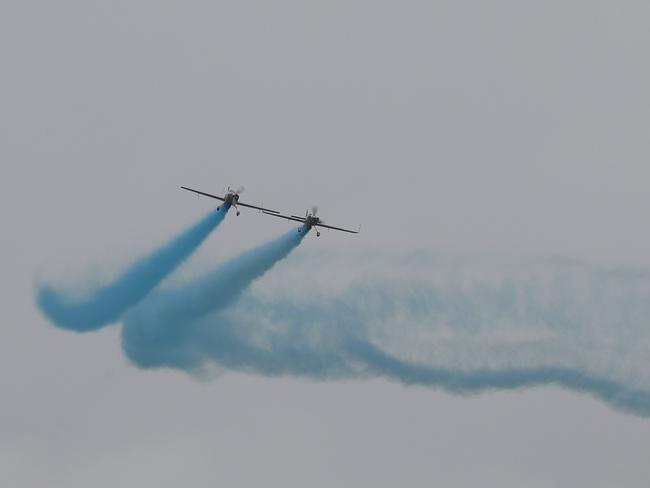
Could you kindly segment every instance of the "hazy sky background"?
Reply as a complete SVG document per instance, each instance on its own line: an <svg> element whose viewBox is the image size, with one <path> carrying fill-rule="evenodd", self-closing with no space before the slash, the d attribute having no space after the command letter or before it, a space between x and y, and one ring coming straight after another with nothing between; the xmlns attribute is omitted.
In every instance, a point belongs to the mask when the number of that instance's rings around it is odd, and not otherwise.
<svg viewBox="0 0 650 488"><path fill-rule="evenodd" d="M230 374L206 385L177 372L136 370L122 356L117 327L86 336L65 332L48 325L34 306L33 285L36 277L83 285L112 275L204 214L211 203L178 190L180 184L217 192L227 185L248 187L242 199L297 213L318 202L322 216L336 225L364 225L359 237L333 233L305 240L301 249L431 249L525 255L557 254L609 264L650 267L649 194L650 118L649 3L640 1L346 2L200 2L22 2L6 0L0 4L0 129L3 323L0 329L0 483L4 486L215 486L332 486L432 486L645 486L649 481L650 423L621 414L589 398L551 388L461 398L422 388L409 388L384 381L325 383ZM284 232L287 224L244 211L238 219L230 215L187 268L198 270Z"/></svg>

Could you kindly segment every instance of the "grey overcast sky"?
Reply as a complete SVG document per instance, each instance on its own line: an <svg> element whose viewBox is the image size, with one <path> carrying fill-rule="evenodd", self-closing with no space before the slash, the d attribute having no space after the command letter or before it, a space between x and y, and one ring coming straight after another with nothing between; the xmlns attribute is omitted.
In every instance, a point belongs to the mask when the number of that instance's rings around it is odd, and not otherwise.
<svg viewBox="0 0 650 488"><path fill-rule="evenodd" d="M2 217L0 364L0 485L9 487L222 486L520 486L636 487L650 484L650 422L615 411L590 398L551 387L464 397L379 380L315 383L301 379L268 379L233 372L205 384L176 371L142 371L128 364L121 351L117 326L84 336L62 331L46 322L34 305L33 284L38 277L74 284L113 275L205 213L210 203L177 190L180 184L217 192L227 185L246 185L245 198L296 213L317 202L322 215L335 224L364 226L356 238L333 233L301 244L311 251L385 249L566 256L609 265L650 268L649 192L650 168L650 2L633 0L467 1L167 1L1 1L0 6L0 210ZM246 212L237 220L231 215L188 266L195 271L278 234L287 225Z"/></svg>

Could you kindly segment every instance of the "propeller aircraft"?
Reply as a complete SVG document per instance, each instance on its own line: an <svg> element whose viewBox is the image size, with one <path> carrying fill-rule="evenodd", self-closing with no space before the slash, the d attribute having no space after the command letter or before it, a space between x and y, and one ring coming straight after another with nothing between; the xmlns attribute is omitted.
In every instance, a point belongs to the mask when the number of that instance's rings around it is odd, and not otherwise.
<svg viewBox="0 0 650 488"><path fill-rule="evenodd" d="M180 187L182 189L196 193L196 194L205 196L222 201L226 208L234 207L236 211L236 215L239 216L240 212L238 206L256 209L272 215L279 214L278 211L273 210L262 207L244 203L239 201L240 195L244 190L244 187L240 186L237 190L232 190L229 185L224 197L222 197L183 186Z"/></svg>
<svg viewBox="0 0 650 488"><path fill-rule="evenodd" d="M283 215L278 212L273 212L263 211L265 214L289 220L303 223L303 225L299 232L303 231L306 232L313 227L320 227L350 233L356 234L360 232L360 229L356 231L329 225L326 225L322 219L317 216L318 206L312 206L311 210L306 210L304 217L293 215ZM317 237L320 236L320 232L317 228L316 233Z"/></svg>

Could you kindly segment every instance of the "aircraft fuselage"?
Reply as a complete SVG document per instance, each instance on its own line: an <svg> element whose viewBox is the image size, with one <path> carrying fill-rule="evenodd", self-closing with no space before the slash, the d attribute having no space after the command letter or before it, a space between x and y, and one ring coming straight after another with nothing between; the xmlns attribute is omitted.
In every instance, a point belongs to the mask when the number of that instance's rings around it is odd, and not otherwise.
<svg viewBox="0 0 650 488"><path fill-rule="evenodd" d="M239 195L233 192L228 192L224 197L224 203L229 206L236 206L237 204L239 199Z"/></svg>
<svg viewBox="0 0 650 488"><path fill-rule="evenodd" d="M216 209L220 209L224 205L226 210L231 209L229 208L234 207L236 211L236 215L239 216L241 211L237 208L237 204L239 200L239 194L232 192L228 192L223 198L223 203Z"/></svg>
<svg viewBox="0 0 650 488"><path fill-rule="evenodd" d="M308 215L305 217L305 221L301 229L302 231L303 229L305 233L310 230L313 226L318 225L320 222L320 218L312 215ZM320 232L318 230L317 232L317 236L320 236Z"/></svg>

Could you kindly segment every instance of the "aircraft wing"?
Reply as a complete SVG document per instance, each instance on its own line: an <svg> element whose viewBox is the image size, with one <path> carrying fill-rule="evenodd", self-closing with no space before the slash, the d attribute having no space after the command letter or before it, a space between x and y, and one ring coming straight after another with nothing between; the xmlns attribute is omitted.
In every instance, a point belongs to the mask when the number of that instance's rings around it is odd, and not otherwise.
<svg viewBox="0 0 650 488"><path fill-rule="evenodd" d="M358 230L356 231L327 225L325 224L319 223L314 225L330 229L346 232L356 234L360 233L359 232Z"/></svg>
<svg viewBox="0 0 650 488"><path fill-rule="evenodd" d="M288 220L297 221L303 223L305 222L304 218L297 217L293 216L289 216L283 215L279 213L271 213L267 211L263 210L263 213L273 216L283 218Z"/></svg>
<svg viewBox="0 0 650 488"><path fill-rule="evenodd" d="M220 200L221 201L225 201L224 198L211 194L200 191L193 189L187 187L181 186L181 190L182 189L193 192L197 194L209 197Z"/></svg>
<svg viewBox="0 0 650 488"><path fill-rule="evenodd" d="M280 213L278 211L265 208L252 205L244 203L238 200L237 205L240 206L256 209L261 211L270 215L276 215Z"/></svg>

